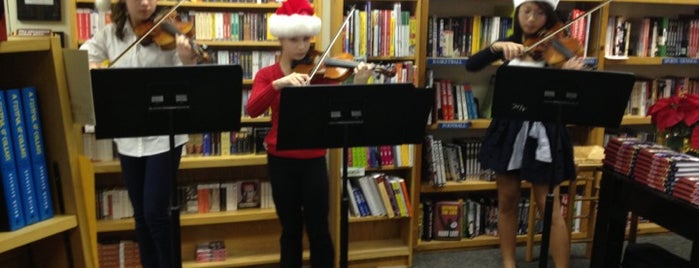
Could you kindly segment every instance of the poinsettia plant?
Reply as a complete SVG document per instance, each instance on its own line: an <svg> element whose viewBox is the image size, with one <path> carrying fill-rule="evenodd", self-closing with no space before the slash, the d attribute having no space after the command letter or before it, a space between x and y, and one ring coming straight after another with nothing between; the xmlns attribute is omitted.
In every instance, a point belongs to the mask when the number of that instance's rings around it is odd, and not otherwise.
<svg viewBox="0 0 699 268"><path fill-rule="evenodd" d="M659 131L668 132L673 132L682 137L688 137L692 148L699 149L699 130L696 126L699 119L699 95L695 94L682 94L666 98L658 99L657 102L650 107L647 114L651 117L651 122L656 125Z"/></svg>

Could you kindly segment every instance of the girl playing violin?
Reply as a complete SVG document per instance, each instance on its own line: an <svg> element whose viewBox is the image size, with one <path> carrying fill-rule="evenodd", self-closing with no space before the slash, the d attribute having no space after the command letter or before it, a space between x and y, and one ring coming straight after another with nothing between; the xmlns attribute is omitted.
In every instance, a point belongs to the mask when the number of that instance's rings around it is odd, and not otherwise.
<svg viewBox="0 0 699 268"><path fill-rule="evenodd" d="M316 268L334 267L334 252L329 230L329 182L325 157L326 149L306 150L276 150L280 99L280 93L285 87L309 85L311 78L306 74L293 72L292 63L304 59L311 48L311 37L319 33L321 25L320 19L314 15L314 9L307 0L286 0L270 19L269 26L272 34L279 39L281 46L281 55L278 63L259 69L254 78L251 95L247 103L247 112L253 117L259 116L271 107L272 111L271 129L265 139L268 156L268 167L275 207L282 229L280 244L281 252L280 267L302 267L302 237L305 224L310 246L311 266ZM355 70L354 83L366 83L371 75L373 66L361 62ZM314 84L327 84L331 82L321 78L312 80Z"/></svg>
<svg viewBox="0 0 699 268"><path fill-rule="evenodd" d="M169 166L169 136L151 136L149 137L123 138L114 139L119 154L121 170L133 209L141 262L144 267L179 267L182 260L173 260L174 252L181 249L174 249L171 237L172 224L170 219L171 179L166 171ZM104 61L112 61L132 43L138 39L133 30L139 24L150 19L156 10L157 0L120 0L111 6L111 23L82 45L80 49L88 51L90 68L104 68ZM185 64L190 65L195 63L195 56L186 37L178 35L175 50L167 51L163 50L155 44L145 45L138 45L126 53L114 66L121 67L147 67L172 66ZM183 144L188 141L188 135L175 135L175 154L178 158L172 172L177 171ZM110 6L110 0L97 0L96 6Z"/></svg>
<svg viewBox="0 0 699 268"><path fill-rule="evenodd" d="M495 172L498 192L498 230L503 267L508 268L516 267L515 255L516 237L518 226L518 203L520 195L522 179L531 182L537 208L543 213L545 206L545 200L551 178L552 161L550 148L555 148L548 137L552 131L561 130L561 151L556 153L558 163L564 163L556 170L553 183L558 186L562 181L575 178L575 170L573 161L572 144L565 126L552 123L533 122L514 120L493 119L486 132L478 158L482 166ZM537 37L539 32L548 30L560 22L554 11L559 0L532 1L526 0L514 0L515 10L514 31L512 36L495 42L485 49L472 56L465 65L468 71L477 71L502 58L508 65L520 65L544 67L546 62L524 54L525 48L522 44L525 38ZM551 230L551 251L556 267L568 267L570 251L568 231L560 211L559 188L556 185ZM582 58L573 57L563 63L561 68L572 69L581 69L583 65Z"/></svg>

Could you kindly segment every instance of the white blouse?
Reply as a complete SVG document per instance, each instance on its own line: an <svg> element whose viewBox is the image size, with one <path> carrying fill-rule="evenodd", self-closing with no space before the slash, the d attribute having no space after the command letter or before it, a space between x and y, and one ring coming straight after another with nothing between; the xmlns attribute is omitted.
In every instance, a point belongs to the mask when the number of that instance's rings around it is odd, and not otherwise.
<svg viewBox="0 0 699 268"><path fill-rule="evenodd" d="M124 28L124 39L120 41L114 33L116 25L113 22L97 33L80 47L81 50L87 50L89 62L93 63L95 62L100 63L106 60L113 60L132 43L138 39L128 22ZM182 64L175 50L167 51L161 49L155 44L151 44L147 46L136 45L112 66L125 68L134 67L157 67L183 65ZM169 136L165 135L161 136L154 136L127 138L120 138L114 139L119 153L127 156L136 157L148 156L163 153L169 151ZM188 141L188 134L175 135L175 146L180 146ZM128 77L124 77L124 81L134 83L138 81L129 81Z"/></svg>

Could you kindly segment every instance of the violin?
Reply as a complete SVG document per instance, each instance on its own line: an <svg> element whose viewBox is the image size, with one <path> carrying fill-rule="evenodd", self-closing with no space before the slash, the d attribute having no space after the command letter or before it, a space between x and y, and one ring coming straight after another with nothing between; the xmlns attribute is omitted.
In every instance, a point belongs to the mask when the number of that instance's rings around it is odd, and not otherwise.
<svg viewBox="0 0 699 268"><path fill-rule="evenodd" d="M320 63L317 59L324 53L311 49L304 59L292 62L292 70L297 73L307 74L311 75L311 80L321 78L338 82L341 82L345 80L354 72L351 71L358 66L360 62L353 61L353 55L346 53L342 53L331 58L327 58L324 62ZM388 77L393 77L396 73L395 67L389 66L375 65L373 71ZM312 70L319 66L318 71L312 76Z"/></svg>
<svg viewBox="0 0 699 268"><path fill-rule="evenodd" d="M572 38L566 37L563 31L579 20L583 18L613 1L614 0L607 0L571 21L565 25L557 24L550 29L532 38L525 39L523 43L526 48L523 53L533 54L533 58L538 60L542 59L551 65L557 65L575 56L579 56L583 55L584 49L578 40Z"/></svg>
<svg viewBox="0 0 699 268"><path fill-rule="evenodd" d="M584 49L581 43L576 39L567 37L563 31L561 31L554 35L555 37L545 43L535 46L533 46L545 36L549 35L550 32L554 32L563 27L563 23L558 23L547 31L542 31L535 36L526 38L522 44L526 47L534 47L534 49L530 52L535 60L544 60L550 65L558 65L566 61L571 58L578 56L579 57L584 55Z"/></svg>
<svg viewBox="0 0 699 268"><path fill-rule="evenodd" d="M139 36L137 40L132 43L112 61L110 61L108 67L112 66L137 44L142 43L145 39L150 39L162 48L175 47L177 34L182 34L182 32L189 33L192 31L192 23L177 22L175 13L174 12L185 0L179 0L175 5L162 15L157 19L150 20L140 24L135 27L134 32ZM203 48L202 48L194 42L190 35L189 41L191 46L198 58L198 62L209 62L210 58ZM165 22L165 20L171 20L172 22Z"/></svg>
<svg viewBox="0 0 699 268"><path fill-rule="evenodd" d="M210 62L210 58L207 52L192 39L193 35L193 23L180 21L175 13L169 13L167 14L160 14L154 17L156 18L160 18L160 16L166 16L163 21L163 22L156 26L154 22L160 19L152 19L141 23L134 28L134 32L139 38L146 36L140 44L147 45L154 43L164 50L171 50L176 48L176 35L183 35L187 36L191 47L197 57L197 62Z"/></svg>

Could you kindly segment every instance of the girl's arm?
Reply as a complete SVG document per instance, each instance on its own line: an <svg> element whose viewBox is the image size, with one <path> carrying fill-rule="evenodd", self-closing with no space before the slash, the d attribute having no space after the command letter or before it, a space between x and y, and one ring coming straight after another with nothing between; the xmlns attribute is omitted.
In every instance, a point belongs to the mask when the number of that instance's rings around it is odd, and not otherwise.
<svg viewBox="0 0 699 268"><path fill-rule="evenodd" d="M469 71L478 71L484 68L489 65L495 61L504 59L503 53L500 51L494 51L491 45L471 56L467 61L465 67ZM510 37L496 41L497 42L513 42L514 39L511 35Z"/></svg>
<svg viewBox="0 0 699 268"><path fill-rule="evenodd" d="M278 89L276 91L273 85L274 80L270 79L264 72L258 72L254 79L250 97L249 97L246 108L247 113L252 117L256 117L264 113L270 106L272 102L278 93Z"/></svg>

